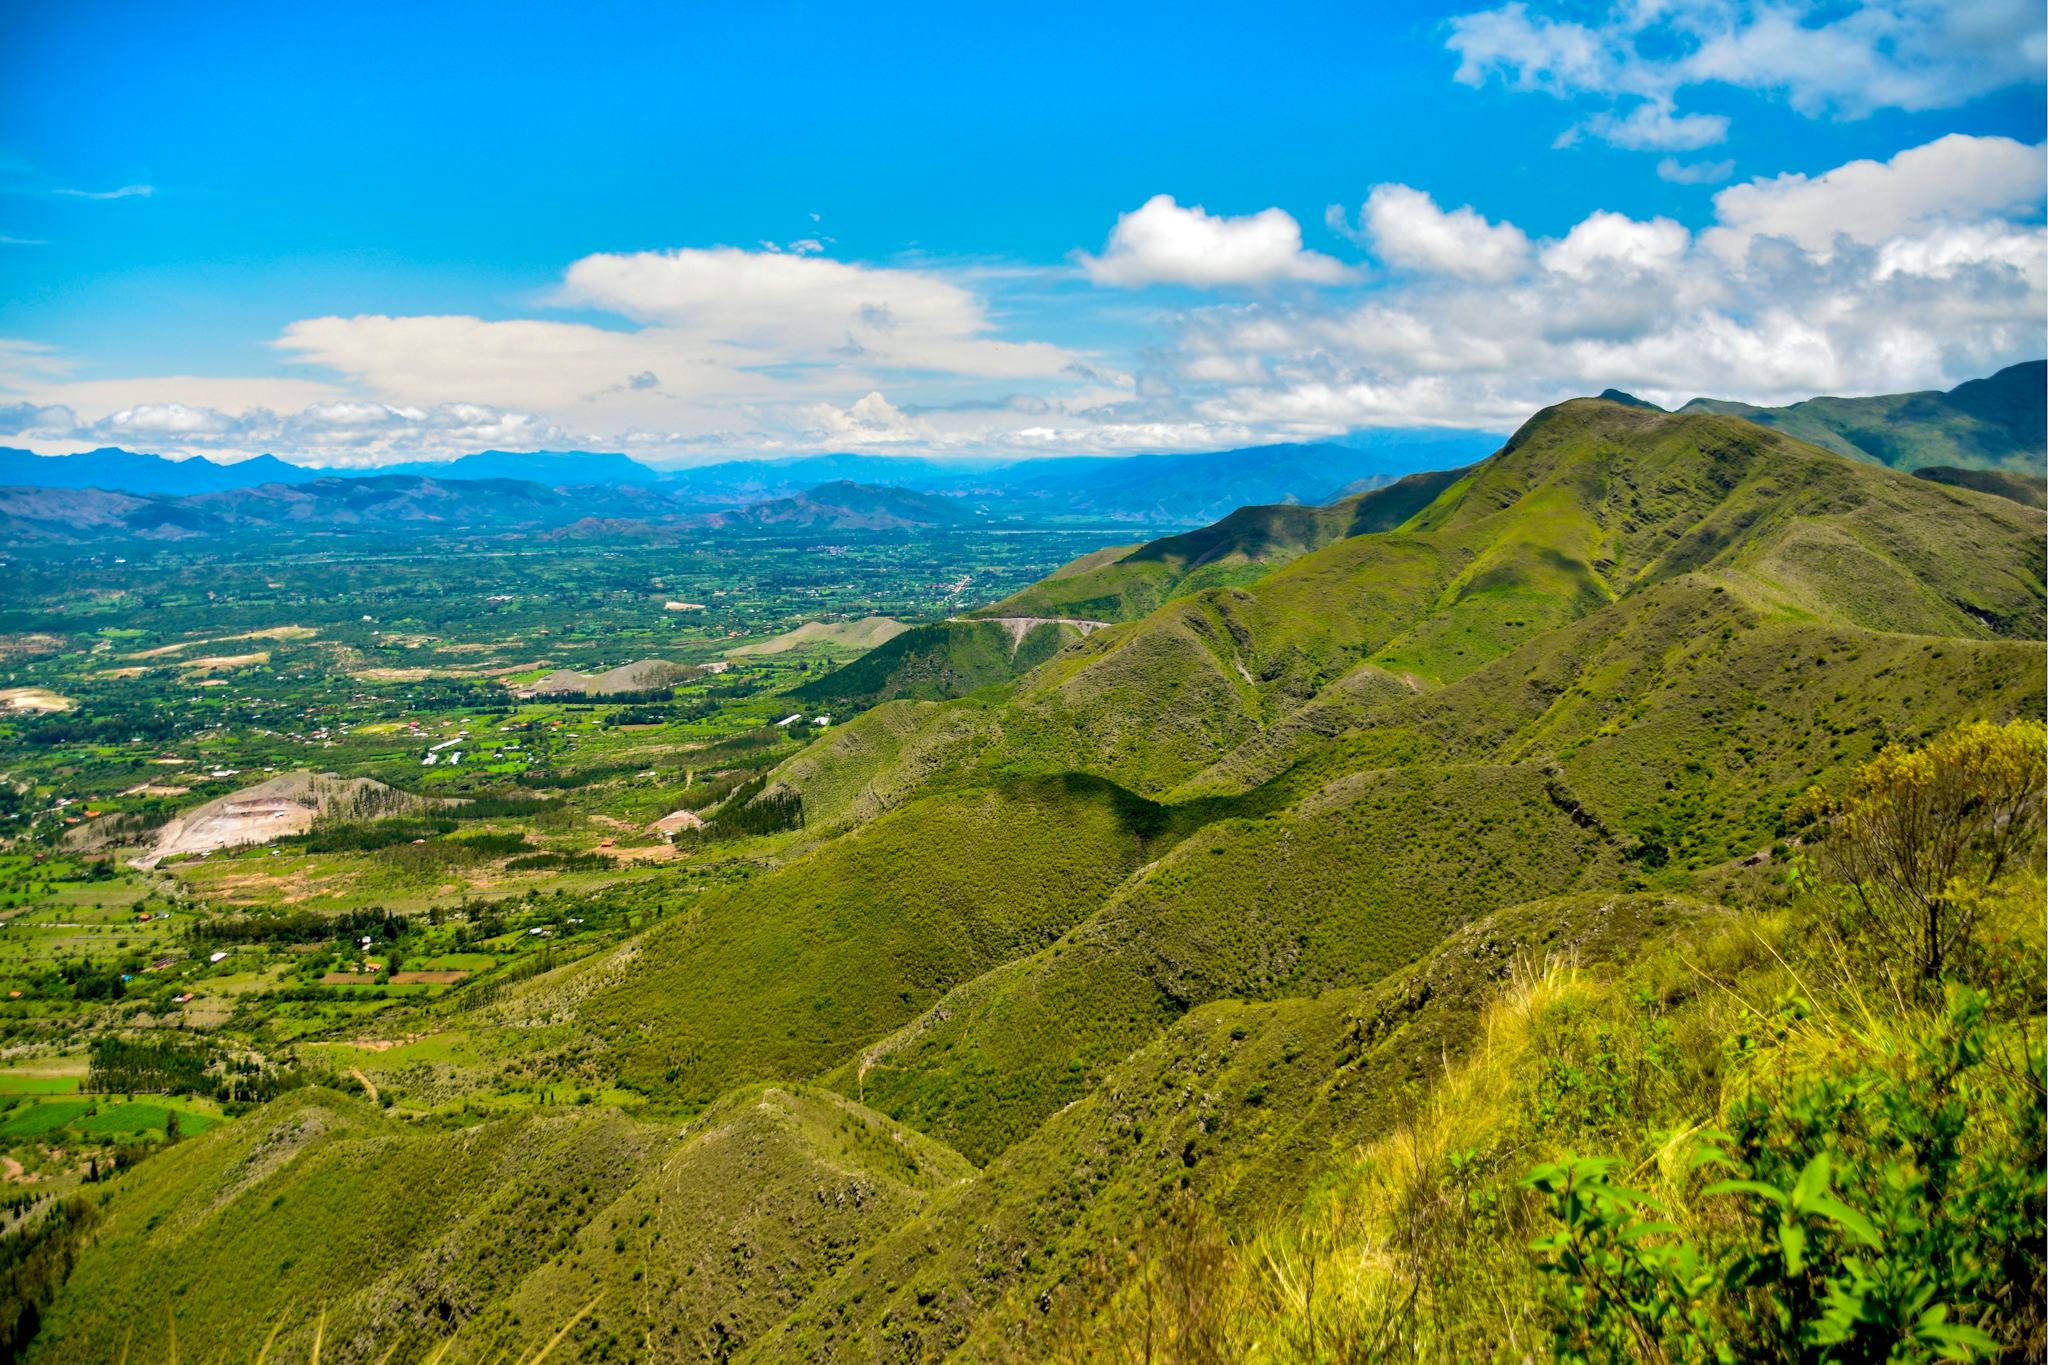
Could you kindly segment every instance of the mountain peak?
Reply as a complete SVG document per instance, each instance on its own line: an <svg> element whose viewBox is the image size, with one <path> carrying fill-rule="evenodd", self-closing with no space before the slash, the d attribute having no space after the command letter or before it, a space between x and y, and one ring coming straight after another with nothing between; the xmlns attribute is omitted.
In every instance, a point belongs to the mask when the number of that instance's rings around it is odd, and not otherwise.
<svg viewBox="0 0 2048 1365"><path fill-rule="evenodd" d="M1618 389L1609 387L1597 395L1598 399L1627 406L1662 412L1666 410L1655 404Z"/></svg>

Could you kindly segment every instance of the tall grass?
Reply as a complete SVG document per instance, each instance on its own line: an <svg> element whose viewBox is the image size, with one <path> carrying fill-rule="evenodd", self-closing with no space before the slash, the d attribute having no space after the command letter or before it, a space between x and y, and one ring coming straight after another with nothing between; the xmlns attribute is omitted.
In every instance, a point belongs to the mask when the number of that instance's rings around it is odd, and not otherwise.
<svg viewBox="0 0 2048 1365"><path fill-rule="evenodd" d="M1898 1358L2038 1357L2043 1347L2041 1111L2048 1089L2040 1029L2040 874L2029 870L1999 887L1988 949L1942 1002L1902 989L1856 936L1840 895L1819 888L1696 942L1674 944L1602 979L1561 958L1514 963L1470 1052L1414 1097L1402 1121L1340 1165L1295 1215L1235 1236L1188 1198L1095 1269L1116 1290L1099 1301L1057 1304L1014 1358L1168 1363L1534 1358L1624 1360L1857 1358L1875 1342ZM1822 1213L1799 1213L1799 1185ZM1896 1299L1912 1311L1891 1323Z"/></svg>

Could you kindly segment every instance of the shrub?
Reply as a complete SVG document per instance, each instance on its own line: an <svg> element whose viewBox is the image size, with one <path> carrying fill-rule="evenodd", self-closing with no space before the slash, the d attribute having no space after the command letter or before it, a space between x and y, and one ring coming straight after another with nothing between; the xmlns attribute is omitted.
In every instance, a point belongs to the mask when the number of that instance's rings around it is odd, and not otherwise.
<svg viewBox="0 0 2048 1365"><path fill-rule="evenodd" d="M1939 981L1952 957L1966 946L1987 892L2010 865L2035 853L2042 833L2044 786L2048 786L2048 732L2039 721L2020 720L2001 727L1979 722L1960 725L1926 747L1911 751L1894 743L1860 768L1843 794L1812 788L1804 800L1802 813L1825 821L1830 836L1820 844L1826 864L1850 890L1871 934L1888 950L1914 965L1922 984Z"/></svg>

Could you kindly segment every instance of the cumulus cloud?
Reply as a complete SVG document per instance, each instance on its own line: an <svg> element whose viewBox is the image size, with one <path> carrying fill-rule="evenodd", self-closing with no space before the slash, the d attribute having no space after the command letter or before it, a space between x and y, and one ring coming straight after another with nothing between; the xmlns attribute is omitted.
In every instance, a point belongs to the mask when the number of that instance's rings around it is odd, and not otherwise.
<svg viewBox="0 0 2048 1365"><path fill-rule="evenodd" d="M2041 353L2040 318L2048 307L2048 234L2037 224L2039 189L2029 191L2009 151L1978 158L1935 143L1868 170L1856 164L1808 181L1758 180L1721 192L1718 223L1697 236L1677 222L1594 211L1561 237L1530 243L1485 274L1440 270L1322 307L1302 300L1196 311L1186 317L1177 377L1187 409L1219 427L1311 438L1374 425L1512 426L1540 405L1615 385L1670 404L1701 394L1775 403L1823 393L1887 392L1948 385ZM1413 207L1427 198L1398 186L1382 202ZM1944 162L1954 168L1946 178L1919 172ZM2041 148L2025 150L2038 177ZM1424 260L1456 260L1450 247Z"/></svg>
<svg viewBox="0 0 2048 1365"><path fill-rule="evenodd" d="M1172 196L1161 194L1119 218L1100 257L1077 252L1076 259L1094 283L1126 288L1169 283L1199 288L1266 286L1283 283L1338 284L1353 278L1353 272L1336 259L1304 249L1299 223L1277 206L1246 216L1211 215L1201 206L1181 207Z"/></svg>
<svg viewBox="0 0 2048 1365"><path fill-rule="evenodd" d="M1452 19L1447 47L1460 58L1454 79L1475 87L1496 79L1509 89L1607 101L1612 106L1568 130L1567 139L1582 132L1625 147L1673 151L1714 145L1727 133L1725 116L1677 113L1674 101L1687 90L1718 85L1782 99L1807 116L1861 117L1883 109L1924 110L1957 106L1995 90L2039 81L2048 50L2042 7L2033 0L1851 0L1846 5L1800 0L1758 4L1743 0L1675 0L1614 6L1593 22L1549 15L1521 0Z"/></svg>
<svg viewBox="0 0 2048 1365"><path fill-rule="evenodd" d="M2008 138L1952 134L1920 147L1903 150L1886 162L1859 159L1815 177L1791 173L1723 189L1714 198L1719 227L1708 235L1709 243L1725 254L1743 251L1756 236L1784 237L1813 252L1826 252L1840 235L1861 243L1881 242L1946 223L1966 222L2038 209L2048 189L2042 146L2030 147Z"/></svg>
<svg viewBox="0 0 2048 1365"><path fill-rule="evenodd" d="M593 307L655 326L674 344L772 353L777 360L821 360L853 342L869 364L989 378L1045 377L1056 374L1076 357L1052 345L996 339L985 301L973 291L935 272L862 266L807 253L716 248L589 256L571 265L558 295L563 302Z"/></svg>
<svg viewBox="0 0 2048 1365"><path fill-rule="evenodd" d="M359 399L317 403L283 415L258 405L231 411L179 402L137 403L86 421L67 405L0 404L0 435L33 436L41 442L66 447L113 444L154 453L226 455L231 458L276 451L322 464L369 465L388 459L424 455L455 454L497 447L532 449L562 442L566 433L552 421L532 413L467 403L406 407Z"/></svg>
<svg viewBox="0 0 2048 1365"><path fill-rule="evenodd" d="M871 392L843 408L824 402L805 409L808 420L807 435L823 445L859 447L882 445L900 445L908 442L933 443L934 432L893 405L879 392Z"/></svg>
<svg viewBox="0 0 2048 1365"><path fill-rule="evenodd" d="M1618 272L1667 275L1681 263L1691 245L1691 232L1673 220L1658 218L1645 222L1607 211L1597 211L1571 229L1563 239L1546 245L1540 256L1545 270L1580 281L1612 277Z"/></svg>
<svg viewBox="0 0 2048 1365"><path fill-rule="evenodd" d="M1447 213L1426 193L1398 183L1374 187L1361 211L1362 237L1385 263L1399 268L1480 281L1511 280L1522 269L1529 250L1528 238L1512 224L1492 224L1469 205Z"/></svg>
<svg viewBox="0 0 2048 1365"><path fill-rule="evenodd" d="M0 436L23 436L28 435L67 436L78 425L74 410L62 405L40 405L24 402L0 404Z"/></svg>
<svg viewBox="0 0 2048 1365"><path fill-rule="evenodd" d="M328 377L76 379L70 358L43 345L0 339L0 425L45 448L72 442L234 456L269 451L314 463L360 464L489 448L627 449L643 455L776 453L835 448L1029 453L1217 448L1381 426L1511 427L1548 402L1614 385L1669 404L1700 394L1776 403L1824 392L1886 392L1948 385L2039 354L2048 291L2041 148L1965 136L1812 175L1763 178L1722 187L1704 227L1587 206L1568 230L1543 236L1399 183L1372 187L1354 223L1334 208L1327 220L1377 262L1352 268L1304 250L1294 220L1244 236L1246 223L1157 200L1119 221L1102 256L1082 263L1112 283L1238 284L1228 297L1134 308L1074 271L847 264L809 251L708 249L589 256L567 268L550 302L580 310L576 317L364 316L301 319L275 341L281 355ZM1019 332L1021 311L1074 326L1092 308L1143 334L1121 354L1074 350ZM1165 240L1129 222L1163 202Z"/></svg>

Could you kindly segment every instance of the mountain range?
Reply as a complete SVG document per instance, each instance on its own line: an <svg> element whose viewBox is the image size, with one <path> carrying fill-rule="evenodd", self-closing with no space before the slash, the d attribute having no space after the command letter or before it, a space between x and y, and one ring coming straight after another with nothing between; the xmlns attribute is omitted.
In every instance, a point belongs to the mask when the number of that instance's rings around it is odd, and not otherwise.
<svg viewBox="0 0 2048 1365"><path fill-rule="evenodd" d="M555 488L511 479L444 480L399 474L357 478L330 478L182 496L125 494L94 489L0 488L0 534L16 547L262 538L408 534L487 535L545 533L559 538L654 542L710 533L790 533L814 531L897 531L965 525L981 519L959 499L841 481L793 495L717 512L692 511L657 486L640 482Z"/></svg>
<svg viewBox="0 0 2048 1365"><path fill-rule="evenodd" d="M242 1349L271 1335L305 1356L316 1290L326 1342L363 1361L453 1338L455 1360L522 1354L558 1323L565 1354L774 1361L1048 1359L1061 1322L1151 1287L1120 1254L1136 1227L1192 1204L1240 1244L1289 1253L1259 1239L1365 1145L1408 1134L1424 1097L1506 1026L1494 1000L1546 960L1580 981L1735 920L1720 899L1784 847L1794 802L1814 783L1838 781L1892 740L2043 711L2044 522L2022 502L1848 457L1744 416L1581 398L1538 412L1491 456L1310 508L1248 508L1198 531L1098 552L972 619L895 640L807 688L872 704L783 763L754 801L801 801L803 824L764 849L761 875L708 889L622 946L418 1020L423 1051L360 1056L379 1086L428 1085L451 1112L467 1083L453 1055L640 1097L643 1113L595 1105L421 1124L312 1088L154 1158L116 1190L43 1330L38 1360L117 1359L129 1326L177 1311L179 1336ZM1536 1060L1539 1133L1594 1132L1611 1078L1553 1068ZM1726 963L1690 948L1632 1007L1647 1023L1704 995ZM1436 1236L1495 1215L1464 1198L1459 1155L1417 1150L1431 1174ZM1668 1070L1696 1052L1731 1070L1782 1015L1742 1017L1743 1040L1652 1036ZM1745 933L1773 953L1799 951L1781 921L1750 915ZM1581 1040L1563 1004L1550 1048ZM1581 1052L1615 1043L1595 1020Z"/></svg>
<svg viewBox="0 0 2048 1365"><path fill-rule="evenodd" d="M57 458L0 447L0 487L93 489L137 495L182 496L329 479L411 476L434 482L512 480L556 489L658 485L679 506L712 511L795 496L824 483L853 482L961 498L985 514L1012 519L1167 526L1201 526L1240 507L1287 503L1320 504L1412 472L1469 463L1496 447L1494 437L1471 431L1362 433L1342 443L1286 444L1196 454L1015 460L834 454L727 462L659 470L618 453L486 451L446 461L413 461L367 470L306 468L266 455L228 464L199 457L176 459L109 448ZM1735 414L1846 456L1898 468L1948 467L2038 474L2048 457L2043 441L2048 361L2022 363L1950 390L1855 398L1820 397L1778 409L1698 397L1680 411ZM1605 398L1655 407L1616 389Z"/></svg>
<svg viewBox="0 0 2048 1365"><path fill-rule="evenodd" d="M295 467L268 455L233 465L197 458L177 460L110 449L57 458L0 448L0 487L104 491L139 497L191 497L276 487L449 487L481 483L522 483L582 499L593 518L615 517L617 499L641 497L661 515L722 511L793 498L825 484L888 486L955 502L960 515L1039 524L1124 522L1149 527L1198 525L1246 504L1281 502L1317 503L1422 468L1477 458L1498 443L1495 437L1469 432L1418 432L1348 444L1283 445L1184 455L1055 458L1006 462L844 454L730 462L660 472L622 455L574 452L485 452L445 462L416 462L365 470L324 470ZM424 484L377 483L396 479L424 480Z"/></svg>

